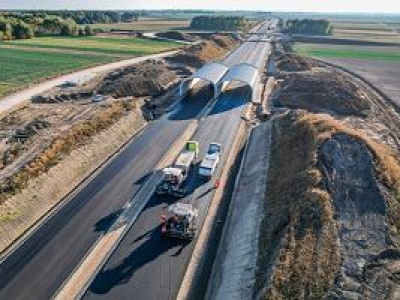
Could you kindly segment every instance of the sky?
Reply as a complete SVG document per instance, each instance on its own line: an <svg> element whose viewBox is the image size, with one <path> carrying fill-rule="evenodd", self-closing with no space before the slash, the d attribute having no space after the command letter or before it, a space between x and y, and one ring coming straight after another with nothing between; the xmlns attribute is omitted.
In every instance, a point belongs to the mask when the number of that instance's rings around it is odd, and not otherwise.
<svg viewBox="0 0 400 300"><path fill-rule="evenodd" d="M87 9L109 10L107 9L119 10L152 9L198 9L221 10L250 10L273 11L319 12L343 12L396 13L400 14L400 0L382 0L378 1L364 0L332 0L328 1L318 0L255 0L251 1L247 0L111 0L10 0L0 0L0 9L68 9L72 10Z"/></svg>

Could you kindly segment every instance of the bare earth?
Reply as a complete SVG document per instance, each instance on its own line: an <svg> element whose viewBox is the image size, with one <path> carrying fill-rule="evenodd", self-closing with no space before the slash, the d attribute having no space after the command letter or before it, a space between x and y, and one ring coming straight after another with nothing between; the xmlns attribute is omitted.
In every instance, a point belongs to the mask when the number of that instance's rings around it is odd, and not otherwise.
<svg viewBox="0 0 400 300"><path fill-rule="evenodd" d="M340 59L334 58L325 58L324 61L344 67L362 76L378 88L380 89L400 107L400 62L386 61L379 61L360 59L356 59L344 58Z"/></svg>

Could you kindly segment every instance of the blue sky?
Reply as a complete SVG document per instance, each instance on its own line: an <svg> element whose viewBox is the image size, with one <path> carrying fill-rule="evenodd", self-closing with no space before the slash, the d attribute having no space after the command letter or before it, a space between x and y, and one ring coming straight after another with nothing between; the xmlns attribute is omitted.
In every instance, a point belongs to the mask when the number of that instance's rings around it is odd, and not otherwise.
<svg viewBox="0 0 400 300"><path fill-rule="evenodd" d="M328 1L316 0L277 0L273 1L269 0L201 0L117 0L109 0L0 0L0 9L116 9L199 9L217 9L222 10L233 9L237 9L273 11L294 11L317 12L375 12L400 13L400 0L382 0L378 1L360 0L332 0Z"/></svg>

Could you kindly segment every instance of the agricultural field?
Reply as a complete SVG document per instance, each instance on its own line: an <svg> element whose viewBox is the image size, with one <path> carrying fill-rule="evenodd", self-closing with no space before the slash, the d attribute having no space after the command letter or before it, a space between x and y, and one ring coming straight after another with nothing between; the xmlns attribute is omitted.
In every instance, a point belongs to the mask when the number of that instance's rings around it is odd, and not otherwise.
<svg viewBox="0 0 400 300"><path fill-rule="evenodd" d="M190 19L141 19L137 22L122 23L100 24L94 24L90 26L94 29L111 30L134 30L147 32L166 31L180 29L185 29L189 30L190 23Z"/></svg>
<svg viewBox="0 0 400 300"><path fill-rule="evenodd" d="M295 46L295 51L299 54L307 56L311 56L323 58L329 57L330 58L344 58L363 59L374 60L393 61L400 62L400 47L389 47L367 46L340 45L324 44L313 44L297 43Z"/></svg>
<svg viewBox="0 0 400 300"><path fill-rule="evenodd" d="M400 23L366 22L358 21L360 22L340 21L333 21L332 23L334 27L334 36L343 38L356 39L368 41L382 42L391 43L396 43L400 44Z"/></svg>
<svg viewBox="0 0 400 300"><path fill-rule="evenodd" d="M69 72L78 69L112 61L116 59L110 56L92 55L86 55L57 52L43 52L34 50L30 51L23 49L12 49L0 47L0 63L1 67L0 78L0 97L8 93L16 90L20 87L33 82L60 74Z"/></svg>
<svg viewBox="0 0 400 300"><path fill-rule="evenodd" d="M172 49L180 46L182 44L168 41L162 41L137 38L102 37L44 37L27 40L17 40L4 43L6 45L11 45L23 47L28 47L54 49L95 52L101 54L123 55L132 56L147 55Z"/></svg>
<svg viewBox="0 0 400 300"><path fill-rule="evenodd" d="M182 44L172 42L143 39L100 37L45 37L26 40L17 40L0 43L0 64L2 70L0 74L0 97L17 90L22 87L35 82L58 75L84 68L136 56L142 56L165 51L179 46Z"/></svg>

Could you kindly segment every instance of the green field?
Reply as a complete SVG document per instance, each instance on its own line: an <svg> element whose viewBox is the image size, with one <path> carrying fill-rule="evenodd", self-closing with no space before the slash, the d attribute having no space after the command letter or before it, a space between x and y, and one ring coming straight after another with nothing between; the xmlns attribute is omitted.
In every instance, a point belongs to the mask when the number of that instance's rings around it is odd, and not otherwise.
<svg viewBox="0 0 400 300"><path fill-rule="evenodd" d="M0 64L1 68L0 77L0 97L27 84L45 78L72 71L78 69L98 64L110 62L116 59L109 56L91 55L85 55L51 52L46 53L19 49L9 49L0 47Z"/></svg>
<svg viewBox="0 0 400 300"><path fill-rule="evenodd" d="M37 82L41 80L87 67L106 63L131 57L148 55L164 51L181 46L181 44L172 42L145 39L123 38L101 37L44 37L27 40L16 40L9 42L0 42L0 97L5 95L31 83Z"/></svg>
<svg viewBox="0 0 400 300"><path fill-rule="evenodd" d="M17 40L3 43L6 45L13 45L23 47L29 47L53 49L96 52L97 53L104 54L125 55L130 56L147 55L164 51L181 46L182 44L168 41L154 40L135 38L103 37L43 37L26 40Z"/></svg>
<svg viewBox="0 0 400 300"><path fill-rule="evenodd" d="M307 56L321 57L342 58L366 59L371 60L398 61L400 61L400 47L377 47L355 46L324 45L296 44L295 51L299 54Z"/></svg>

